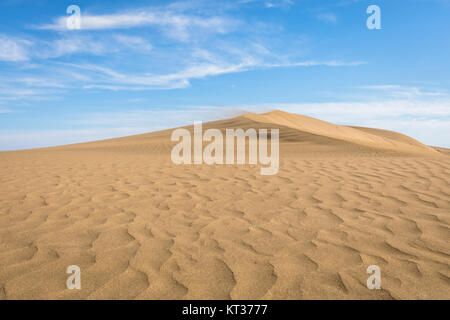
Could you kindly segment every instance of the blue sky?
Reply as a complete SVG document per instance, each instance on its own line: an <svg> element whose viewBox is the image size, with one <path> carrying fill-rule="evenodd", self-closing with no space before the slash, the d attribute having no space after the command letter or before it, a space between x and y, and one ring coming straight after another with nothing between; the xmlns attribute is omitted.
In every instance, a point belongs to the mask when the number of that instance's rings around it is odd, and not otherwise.
<svg viewBox="0 0 450 320"><path fill-rule="evenodd" d="M307 115L338 123L391 129L410 135L428 144L450 147L450 0L280 0L102 1L1 0L0 5L0 150L7 150L63 144L120 136L191 124L195 120L205 121L233 116L244 110L258 112L280 109ZM369 30L366 25L368 6L374 4L381 8L381 30ZM66 8L70 5L78 5L81 10L81 30L68 30Z"/></svg>

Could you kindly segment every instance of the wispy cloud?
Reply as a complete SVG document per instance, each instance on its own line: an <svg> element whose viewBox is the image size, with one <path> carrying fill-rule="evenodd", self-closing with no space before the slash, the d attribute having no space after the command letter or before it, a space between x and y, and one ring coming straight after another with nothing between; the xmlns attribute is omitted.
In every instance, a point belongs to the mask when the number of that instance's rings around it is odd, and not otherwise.
<svg viewBox="0 0 450 320"><path fill-rule="evenodd" d="M86 53L97 55L103 54L108 51L105 45L105 41L94 41L89 37L75 36L77 37L70 37L58 39L55 41L48 43L48 46L44 52L38 53L38 57L45 58L54 58L69 55L75 54Z"/></svg>
<svg viewBox="0 0 450 320"><path fill-rule="evenodd" d="M77 119L70 120L72 124L87 126L95 126L128 127L141 127L145 126L154 130L166 129L168 128L188 125L195 121L211 121L235 116L243 113L243 111L232 107L210 106L204 105L202 106L185 106L181 109L175 108L170 108L147 110L124 110L113 112L95 113L83 114ZM183 113L183 117L180 117L180 109Z"/></svg>
<svg viewBox="0 0 450 320"><path fill-rule="evenodd" d="M274 50L266 43L252 39L245 46L228 41L221 41L214 43L185 45L182 56L173 60L172 67L173 71L168 73L168 68L157 68L158 65L164 65L174 52L166 52L157 47L158 52L153 63L140 65L141 72L125 70L121 64L110 59L108 64L85 62L83 58L78 62L74 62L71 56L100 55L110 56L116 52L122 52L129 49L134 51L132 60L139 59L153 53L153 46L144 38L137 36L118 33L100 36L75 34L71 37L64 35L55 41L35 42L40 46L40 50L36 50L34 58L48 60L34 64L33 68L27 68L18 72L10 71L14 76L4 78L4 84L11 88L16 87L30 90L28 97L41 95L34 92L39 88L65 88L115 90L162 90L186 88L190 86L193 79L201 79L228 74L244 72L259 69L305 67L353 67L366 63L361 61L315 60L296 61L284 52L280 54ZM57 61L50 61L56 58L62 58ZM67 55L70 59L64 59Z"/></svg>
<svg viewBox="0 0 450 320"><path fill-rule="evenodd" d="M310 60L312 61L291 62L291 63L269 64L265 65L268 67L313 67L317 66L338 67L342 67L357 66L366 64L368 62L360 61L348 61L350 62L333 60L329 61L318 61Z"/></svg>
<svg viewBox="0 0 450 320"><path fill-rule="evenodd" d="M115 33L117 34L95 35L67 34L52 40L42 40L38 38L32 38L26 39L15 37L6 36L0 34L0 61L15 62L21 62L32 61L36 59L52 59L66 56L87 54L88 55L109 55L116 52L127 50L133 51L137 53L145 53L151 51L152 45L148 40L138 36Z"/></svg>
<svg viewBox="0 0 450 320"><path fill-rule="evenodd" d="M199 62L192 64L177 72L161 74L145 73L134 74L121 72L113 69L98 65L65 63L61 65L69 68L83 70L83 74L88 77L89 81L81 81L83 88L88 89L123 90L161 90L185 88L190 86L191 80L196 79L200 79L227 74L243 72L256 69L271 68L302 67L314 67L318 66L337 67L350 67L360 65L364 63L358 61L352 62L330 61L310 61L279 63L273 64L252 56L247 56L236 62L231 62L216 60L208 56L209 61Z"/></svg>
<svg viewBox="0 0 450 320"><path fill-rule="evenodd" d="M123 45L128 48L136 49L140 51L148 51L152 50L152 46L150 42L147 40L141 37L135 36L130 36L121 34L117 34L113 36L117 41Z"/></svg>
<svg viewBox="0 0 450 320"><path fill-rule="evenodd" d="M248 4L255 3L262 4L264 7L269 8L288 8L296 3L295 2L294 0L238 0L237 2L240 4Z"/></svg>
<svg viewBox="0 0 450 320"><path fill-rule="evenodd" d="M13 112L11 110L0 107L0 114L3 113L8 113Z"/></svg>
<svg viewBox="0 0 450 320"><path fill-rule="evenodd" d="M197 33L201 31L203 34L208 33L214 33L225 34L237 28L241 21L229 17L219 16L203 16L174 12L166 7L164 8L144 8L123 13L119 13L98 15L81 14L81 31L86 30L128 29L132 28L153 26L161 28L165 31L168 36L176 39L185 41L190 39L192 33ZM38 29L44 30L65 31L80 31L67 29L67 23L68 17L63 16L55 19L51 24L46 24L35 27Z"/></svg>
<svg viewBox="0 0 450 320"><path fill-rule="evenodd" d="M16 62L29 60L28 52L27 47L31 46L31 42L27 40L14 38L9 36L0 34L0 61L7 61Z"/></svg>
<svg viewBox="0 0 450 320"><path fill-rule="evenodd" d="M334 122L355 124L376 119L391 119L396 118L404 120L409 118L422 119L428 120L433 119L437 120L446 118L450 121L450 99L428 100L415 100L393 99L387 100L383 99L378 101L348 102L304 103L287 103L272 104L278 107L293 112L309 115Z"/></svg>
<svg viewBox="0 0 450 320"><path fill-rule="evenodd" d="M65 88L68 86L54 79L49 79L38 77L22 77L24 78L19 78L15 79L16 82L25 85L29 87L38 87L57 88Z"/></svg>
<svg viewBox="0 0 450 320"><path fill-rule="evenodd" d="M59 32L45 32L46 36L24 39L0 37L0 58L18 61L29 61L30 67L4 72L3 85L6 90L14 88L9 95L0 96L0 100L21 99L20 89L27 94L21 95L27 99L38 98L56 89L63 91L75 89L82 90L163 90L189 88L193 79L203 79L227 74L240 73L258 69L316 67L349 67L363 65L363 61L345 61L329 59L306 59L302 57L302 50L305 45L292 43L289 49L282 48L283 40L277 41L280 29L265 28L264 23L255 28L249 22L228 16L226 10L213 10L204 2L205 8L186 2L176 2L169 5L157 7L133 9L121 12L94 14L82 11L82 31L68 30L66 26L67 17L57 17L51 23L37 26L38 30L50 30ZM294 2L290 0L256 1L276 7L292 6ZM153 26L164 32L154 32ZM138 30L124 30L133 28L142 28ZM7 49L1 51L2 46Z"/></svg>
<svg viewBox="0 0 450 320"><path fill-rule="evenodd" d="M446 91L438 90L425 90L425 89L413 86L389 85L369 85L367 86L363 86L359 87L361 89L372 90L381 92L385 95L389 96L393 98L404 98L408 99L424 97L441 97L449 95Z"/></svg>
<svg viewBox="0 0 450 320"><path fill-rule="evenodd" d="M269 1L265 1L265 7L270 8L288 8L294 4L294 1L292 0L267 0Z"/></svg>
<svg viewBox="0 0 450 320"><path fill-rule="evenodd" d="M100 88L114 90L141 90L164 89L184 88L190 85L190 79L197 79L229 73L241 72L254 65L251 61L244 61L237 64L217 64L205 63L193 65L175 73L161 74L157 75L149 73L136 74L124 73L108 68L101 66L89 64L65 64L66 66L84 70L90 74L91 83L84 85L85 89Z"/></svg>
<svg viewBox="0 0 450 320"><path fill-rule="evenodd" d="M317 19L318 19L325 22L332 23L337 23L338 20L336 14L332 13L321 13L317 15Z"/></svg>

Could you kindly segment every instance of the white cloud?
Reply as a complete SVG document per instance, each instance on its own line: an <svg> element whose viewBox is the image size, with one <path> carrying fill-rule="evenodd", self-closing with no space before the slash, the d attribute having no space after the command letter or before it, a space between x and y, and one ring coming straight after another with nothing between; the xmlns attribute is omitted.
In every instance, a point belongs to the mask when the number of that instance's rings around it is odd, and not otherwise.
<svg viewBox="0 0 450 320"><path fill-rule="evenodd" d="M78 54L101 55L109 55L113 53L131 49L133 51L137 53L145 53L151 50L152 46L149 41L141 37L118 34L108 35L85 35L85 36L73 34L69 36L66 35L53 41L35 41L39 48L33 56L43 59L49 59Z"/></svg>
<svg viewBox="0 0 450 320"><path fill-rule="evenodd" d="M120 43L126 47L144 51L148 51L152 50L152 46L149 41L140 37L135 36L131 36L119 34L117 34L113 36L116 40L116 41Z"/></svg>
<svg viewBox="0 0 450 320"><path fill-rule="evenodd" d="M270 67L310 67L321 66L336 67L357 66L362 65L367 63L368 62L360 61L351 61L349 62L332 60L330 61L316 61L312 60L310 61L292 62L288 63L272 64L268 64L265 66Z"/></svg>
<svg viewBox="0 0 450 320"><path fill-rule="evenodd" d="M59 57L79 53L88 53L98 55L105 53L110 51L106 47L104 41L96 41L88 37L72 37L66 38L58 39L50 44L48 51L40 56L44 58L48 58Z"/></svg>
<svg viewBox="0 0 450 320"><path fill-rule="evenodd" d="M357 66L364 63L363 62L315 61L296 62L279 64L273 64L267 63L251 56L246 56L235 62L230 62L215 60L212 56L208 56L208 59L214 62L202 62L192 64L177 72L164 74L156 74L148 73L136 74L124 73L108 68L101 66L89 64L63 64L69 67L84 70L89 73L90 82L82 86L87 89L128 90L144 90L167 89L185 88L189 86L192 79L199 79L226 74L243 72L255 69L262 68L299 67L308 67L323 66L334 67Z"/></svg>
<svg viewBox="0 0 450 320"><path fill-rule="evenodd" d="M267 8L288 8L296 3L292 0L239 0L238 3L242 4L257 3L261 3Z"/></svg>
<svg viewBox="0 0 450 320"><path fill-rule="evenodd" d="M0 61L9 61L14 62L25 61L29 59L27 47L31 45L31 42L26 40L13 38L5 35L0 35Z"/></svg>
<svg viewBox="0 0 450 320"><path fill-rule="evenodd" d="M193 51L192 56L184 66L179 66L180 70L167 73L156 73L147 71L139 72L134 72L118 70L101 65L82 63L50 62L34 66L29 73L27 69L20 73L14 73L10 76L6 75L0 78L1 82L0 89L0 101L19 101L23 100L30 101L53 100L63 97L66 91L76 89L123 91L165 90L186 88L190 86L192 80L248 71L258 69L293 67L314 67L319 66L336 67L357 66L363 62L317 61L290 62L273 64L266 62L266 58L249 54L238 53L238 57L233 56L229 57L201 49ZM137 45L145 45L138 37L130 41ZM122 39L126 41L131 40L127 37Z"/></svg>
<svg viewBox="0 0 450 320"><path fill-rule="evenodd" d="M22 77L24 78L19 78L15 80L17 82L30 87L37 87L58 88L64 88L68 86L66 85L61 82L54 79L48 79L40 77Z"/></svg>
<svg viewBox="0 0 450 320"><path fill-rule="evenodd" d="M270 8L288 8L295 3L291 0L268 0L270 1L265 1L265 7Z"/></svg>
<svg viewBox="0 0 450 320"><path fill-rule="evenodd" d="M350 122L355 124L361 121L372 119L398 118L404 120L409 118L424 119L437 119L450 118L450 99L434 100L407 100L393 99L387 100L360 102L345 102L311 103L287 103L274 104L276 108L278 106L284 110L308 115L333 122L340 123Z"/></svg>
<svg viewBox="0 0 450 320"><path fill-rule="evenodd" d="M65 34L60 37L53 40L41 40L37 38L30 40L18 38L14 38L0 34L0 61L23 62L38 59L50 59L77 54L106 55L125 50L134 51L137 53L144 53L149 51L153 48L149 41L141 37L121 34L103 35L95 35ZM36 68L37 64L28 64L28 68L24 65L21 69L26 69Z"/></svg>
<svg viewBox="0 0 450 320"><path fill-rule="evenodd" d="M320 13L322 14L318 14L317 17L319 20L324 21L330 23L337 23L337 16L333 13Z"/></svg>
<svg viewBox="0 0 450 320"><path fill-rule="evenodd" d="M177 40L161 39L161 33L145 32L90 32L82 33L75 31L56 33L56 39L52 40L33 39L33 48L28 54L34 65L33 69L9 72L13 77L4 79L8 87L17 87L28 90L36 90L40 88L123 90L161 90L185 88L190 86L192 80L258 69L325 66L330 67L340 67L357 66L365 63L360 61L312 60L299 60L300 53L294 45L288 51L280 45L284 40L278 42L268 35L274 35L272 28L263 38L260 36L261 28L250 33L247 29L237 29L237 37L228 37L201 38L204 33L226 33L234 30L242 22L223 15L223 11L217 13L210 10L193 9L189 5L177 7L170 6L100 15L82 14L82 27L86 30L103 30L150 26L160 27ZM66 30L66 17L59 17L50 25L40 26L41 29ZM278 6L294 4L289 0L273 1L274 5ZM195 32L195 41L177 42L191 38ZM143 37L143 34L152 37L152 43ZM105 57L109 59L101 60L90 55ZM91 61L104 61L95 64Z"/></svg>
<svg viewBox="0 0 450 320"><path fill-rule="evenodd" d="M214 16L200 16L171 12L170 10L158 8L144 9L122 13L99 15L81 14L81 30L94 30L125 29L139 27L156 26L164 29L170 37L180 40L189 40L191 33L198 33L198 30L202 30L202 34L209 33L216 33L223 34L234 30L240 23L238 20L226 17ZM61 31L74 31L67 28L67 16L56 18L52 24L43 25L36 27L39 29Z"/></svg>
<svg viewBox="0 0 450 320"><path fill-rule="evenodd" d="M367 86L362 86L358 89L363 89L375 91L378 91L384 94L393 98L401 98L408 99L424 97L441 97L449 95L446 91L442 91L434 90L432 91L417 87L413 86L389 85L371 85Z"/></svg>
<svg viewBox="0 0 450 320"><path fill-rule="evenodd" d="M272 38L274 30L270 29L263 37L260 36L261 28L250 33L247 29L238 29L237 37L224 37L202 38L200 34L215 33L227 33L243 22L223 16L223 11L217 11L193 9L189 5L177 8L170 6L112 14L95 15L82 13L83 27L92 30L103 30L149 26L161 27L176 40L161 38L161 33L120 31L114 32L70 32L46 33L51 35L45 41L36 37L31 41L16 39L14 43L30 46L28 52L22 58L31 60L27 65L4 73L0 90L0 101L41 100L47 95L53 98L64 97L65 92L76 89L109 90L162 90L188 88L193 80L258 69L325 66L330 67L342 67L357 66L365 63L360 61L312 60L299 60L298 47L292 46L288 51L281 45L284 40L277 41ZM59 17L53 24L39 27L44 29L65 30L65 17ZM278 6L291 5L293 1L271 1ZM176 41L190 39L195 32L196 41L180 42ZM109 59L99 59L90 55L106 57ZM152 37L152 44L143 36Z"/></svg>
<svg viewBox="0 0 450 320"><path fill-rule="evenodd" d="M4 77L0 77L0 104L7 102L10 103L14 102L37 101L57 100L57 95L61 93L63 85L54 81L53 79L47 80L44 78L35 78L29 77L13 79L8 79Z"/></svg>
<svg viewBox="0 0 450 320"><path fill-rule="evenodd" d="M84 114L78 119L71 121L71 124L80 125L94 126L133 127L141 127L146 126L152 130L159 130L187 125L191 124L195 121L211 121L235 116L244 112L231 107L207 106L186 106L182 108L173 108L149 110L126 110L115 112L94 113ZM182 111L182 117L179 116Z"/></svg>
<svg viewBox="0 0 450 320"><path fill-rule="evenodd" d="M74 68L83 69L90 73L92 81L83 87L87 89L98 88L113 90L140 90L167 89L184 88L189 86L191 79L199 79L211 76L215 76L230 73L242 72L255 65L251 60L241 62L236 64L226 63L222 64L202 63L190 66L178 72L157 75L148 73L136 74L122 73L106 67L88 64L64 64Z"/></svg>

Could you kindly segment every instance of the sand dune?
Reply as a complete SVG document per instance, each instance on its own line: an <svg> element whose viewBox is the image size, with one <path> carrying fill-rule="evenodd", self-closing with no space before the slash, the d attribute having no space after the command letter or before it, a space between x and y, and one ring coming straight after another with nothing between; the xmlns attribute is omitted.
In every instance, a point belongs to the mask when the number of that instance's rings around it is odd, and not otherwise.
<svg viewBox="0 0 450 320"><path fill-rule="evenodd" d="M450 299L450 152L446 149L428 147L407 136L384 130L336 125L307 117L277 111L263 115L249 114L240 117L204 124L204 128L280 128L280 169L276 176L261 176L256 165L174 165L170 159L170 152L175 143L170 141L171 130L102 141L50 148L0 153L0 299L430 299ZM66 290L66 267L75 264L81 267L82 290ZM379 265L382 275L382 289L367 290L368 265Z"/></svg>

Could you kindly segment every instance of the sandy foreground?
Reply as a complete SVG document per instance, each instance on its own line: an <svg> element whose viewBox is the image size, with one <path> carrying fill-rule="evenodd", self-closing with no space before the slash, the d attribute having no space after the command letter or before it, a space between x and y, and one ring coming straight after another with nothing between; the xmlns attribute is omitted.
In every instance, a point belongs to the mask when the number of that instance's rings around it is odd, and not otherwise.
<svg viewBox="0 0 450 320"><path fill-rule="evenodd" d="M279 112L262 115L251 114L232 119L205 124L204 128L280 128L280 167L277 175L261 176L258 165L174 165L169 155L176 142L170 142L171 130L123 138L52 148L0 153L0 299L450 299L450 154L448 150L428 147L406 136L384 130L338 126L315 119ZM70 264L81 267L82 290L68 290L66 269ZM366 286L368 265L379 265L383 284L381 290L369 290Z"/></svg>

